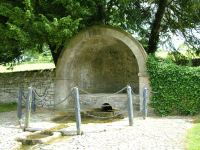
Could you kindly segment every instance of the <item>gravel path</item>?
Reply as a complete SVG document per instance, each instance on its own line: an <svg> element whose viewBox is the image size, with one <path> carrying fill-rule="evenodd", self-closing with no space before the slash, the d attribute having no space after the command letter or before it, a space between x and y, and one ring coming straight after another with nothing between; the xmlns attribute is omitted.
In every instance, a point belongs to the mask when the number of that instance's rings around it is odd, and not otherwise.
<svg viewBox="0 0 200 150"><path fill-rule="evenodd" d="M140 117L134 118L134 126L128 126L128 119L126 118L120 121L115 122L111 123L97 124L87 124L80 126L84 134L79 136L73 136L67 139L58 141L54 143L47 145L40 145L35 149L46 150L108 150L181 150L185 149L184 141L187 130L192 127L191 119L184 117L168 117L162 118L154 117L150 117L144 120ZM0 150L12 150L18 143L14 141L15 137L19 135L22 131L17 124L15 114L15 112L11 112L7 113L0 113ZM72 126L66 129L66 132L75 131L75 124L72 124ZM39 118L44 117L46 116L40 114ZM38 118L36 116L34 119Z"/></svg>
<svg viewBox="0 0 200 150"><path fill-rule="evenodd" d="M8 112L4 113L0 113L0 150L14 150L20 146L22 144L20 143L15 141L15 137L16 138L18 134L22 133L22 131L19 127L16 120L16 112Z"/></svg>
<svg viewBox="0 0 200 150"><path fill-rule="evenodd" d="M146 121L140 118L136 118L133 127L128 126L128 120L127 118L121 121L112 123L104 124L92 124L82 125L82 129L85 133L80 136L76 136L69 140L60 142L47 146L40 148L43 150L65 150L63 149L72 150L79 150L77 149L86 150L181 150L185 149L184 141L186 132L191 126L189 119L172 117L174 118L148 118ZM76 129L70 128L71 131Z"/></svg>

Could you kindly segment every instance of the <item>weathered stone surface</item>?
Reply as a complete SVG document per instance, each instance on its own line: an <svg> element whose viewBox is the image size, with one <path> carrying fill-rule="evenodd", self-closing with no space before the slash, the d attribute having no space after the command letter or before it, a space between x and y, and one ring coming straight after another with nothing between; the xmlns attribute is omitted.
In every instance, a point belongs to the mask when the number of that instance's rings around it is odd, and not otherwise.
<svg viewBox="0 0 200 150"><path fill-rule="evenodd" d="M188 129L192 127L192 123L188 121L191 119L182 117L178 117L156 118L151 117L144 120L141 118L134 118L134 126L128 126L128 117L122 120L117 122L101 124L82 124L81 128L83 132L83 135L75 136L72 138L65 141L61 141L50 145L45 145L40 147L40 150L73 150L77 149L86 150L130 150L185 150L185 140L186 134ZM76 130L74 125L62 131L67 135L71 135L69 133Z"/></svg>
<svg viewBox="0 0 200 150"><path fill-rule="evenodd" d="M55 98L56 101L58 101L67 95L70 91L72 87L77 86L92 93L113 93L122 88L128 84L130 84L134 90L136 94L140 93L140 101L142 101L142 91L145 86L149 87L147 74L146 69L146 61L147 55L142 47L131 35L127 33L122 30L113 28L108 26L94 26L80 33L67 43L68 44L61 55L58 61L56 71ZM61 104L63 105L57 106L60 108L65 108L65 105Z"/></svg>
<svg viewBox="0 0 200 150"><path fill-rule="evenodd" d="M104 93L100 93L98 94L80 94L80 102L81 110L86 110L84 111L90 110L96 108L101 108L102 104L105 103L109 103L112 107L113 109L117 109L123 111L123 112L127 112L128 108L127 106L128 104L127 98L127 94L112 94ZM134 107L139 105L139 95L133 95L133 103ZM70 110L70 108L74 108L74 101L72 100L70 100L68 104L65 108L66 112L68 110Z"/></svg>
<svg viewBox="0 0 200 150"><path fill-rule="evenodd" d="M43 131L36 131L36 132L25 135L27 136L22 136L17 138L17 141L21 142L25 145L33 145L41 143L39 144L41 144L49 142L54 140L62 136L60 132L54 132L51 134L45 134L41 132Z"/></svg>
<svg viewBox="0 0 200 150"><path fill-rule="evenodd" d="M76 136L68 138L68 137L54 143L47 145L40 145L36 149L45 150L73 150L77 149L86 150L109 150L113 149L120 150L171 150L185 150L185 141L187 130L193 126L192 122L192 118L188 117L181 117L177 116L169 117L148 117L145 121L140 117L135 116L134 121L134 126L128 126L128 118L116 122L108 123L90 123L81 125L81 130L83 131L83 135ZM15 141L16 138L24 132L20 128L17 121L16 112L12 112L0 113L0 150L15 150L20 147L20 143ZM51 118L58 113L48 110L41 110L40 112L36 112L32 117L32 122L36 124L32 127L44 127L48 128L52 125ZM76 123L69 123L67 128L61 130L68 135L75 135L76 131ZM32 146L30 149L34 149Z"/></svg>
<svg viewBox="0 0 200 150"><path fill-rule="evenodd" d="M4 102L8 103L17 101L19 87L23 88L25 92L25 96L27 95L28 87L32 85L37 91L38 95L43 95L47 87L48 93L45 99L45 105L53 105L55 99L55 104L59 103L62 100L70 93L72 87L77 86L82 89L94 94L81 94L80 98L81 100L81 108L83 109L88 107L99 108L102 104L107 102L111 103L113 108L126 109L127 107L127 101L126 90L122 91L121 95L112 96L108 94L114 93L129 84L130 84L135 94L134 103L135 104L142 106L142 101L143 97L142 92L144 86L149 86L145 63L147 55L141 45L129 34L121 30L106 26L94 26L80 33L70 41L59 58L56 68L56 79L54 70L45 70L21 72L9 73L0 74L0 102ZM58 106L58 108L69 109L73 109L73 98L70 97L68 100ZM98 93L104 93L102 95Z"/></svg>
<svg viewBox="0 0 200 150"><path fill-rule="evenodd" d="M0 73L0 102L8 103L12 102L16 102L18 97L19 87L22 87L23 89L25 94L23 95L27 96L28 88L30 86L32 86L37 90L38 94L42 95L46 89L47 87L48 93L48 94L46 98L47 99L50 101L53 100L54 96L54 86L55 70L37 70L33 71L18 72L4 73Z"/></svg>

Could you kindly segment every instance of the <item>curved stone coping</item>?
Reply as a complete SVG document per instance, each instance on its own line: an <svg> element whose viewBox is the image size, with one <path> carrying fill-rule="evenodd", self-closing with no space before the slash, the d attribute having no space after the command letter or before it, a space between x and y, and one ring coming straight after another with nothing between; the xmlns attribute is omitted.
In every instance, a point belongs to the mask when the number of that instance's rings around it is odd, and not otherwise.
<svg viewBox="0 0 200 150"><path fill-rule="evenodd" d="M63 135L59 132L53 132L53 135L51 136L49 136L45 138L43 138L39 140L41 144L42 143L46 143L53 140L62 136Z"/></svg>
<svg viewBox="0 0 200 150"><path fill-rule="evenodd" d="M22 142L23 144L32 145L39 143L40 143L40 144L49 142L58 138L62 136L63 135L59 132L53 132L52 135L47 136L47 137L35 139L30 139L27 137L32 136L39 134L46 134L42 132L44 131L37 131L33 133L31 132L26 132L15 140L19 141L17 142Z"/></svg>

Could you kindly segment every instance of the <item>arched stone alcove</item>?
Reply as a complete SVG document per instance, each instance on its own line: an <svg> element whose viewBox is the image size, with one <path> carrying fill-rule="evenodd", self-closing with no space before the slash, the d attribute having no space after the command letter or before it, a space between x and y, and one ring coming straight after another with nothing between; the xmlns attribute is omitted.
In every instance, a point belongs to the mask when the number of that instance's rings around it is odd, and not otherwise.
<svg viewBox="0 0 200 150"><path fill-rule="evenodd" d="M77 86L91 93L112 93L122 88L128 84L130 84L134 90L135 93L139 95L138 101L141 105L142 99L142 90L144 86L148 86L148 79L146 69L146 63L147 55L142 47L131 35L120 29L118 29L108 26L93 26L79 33L73 38L69 41L60 56L56 68L56 73L55 100L59 101L67 95L72 87Z"/></svg>

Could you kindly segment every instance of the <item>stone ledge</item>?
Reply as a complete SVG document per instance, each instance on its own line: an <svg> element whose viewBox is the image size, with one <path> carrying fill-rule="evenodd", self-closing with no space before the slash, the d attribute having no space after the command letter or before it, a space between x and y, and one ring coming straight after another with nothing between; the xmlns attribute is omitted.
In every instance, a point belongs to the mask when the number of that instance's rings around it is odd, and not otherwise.
<svg viewBox="0 0 200 150"><path fill-rule="evenodd" d="M46 134L41 131L37 131L33 133L28 133L24 135L21 135L23 136L17 138L16 140L19 142L20 142L25 145L34 145L38 143L43 144L41 143L46 143L56 139L62 136L63 135L59 132L53 132L52 135L50 135ZM30 136L35 136L37 137L37 135L45 135L46 137L42 138L32 138L32 140Z"/></svg>

